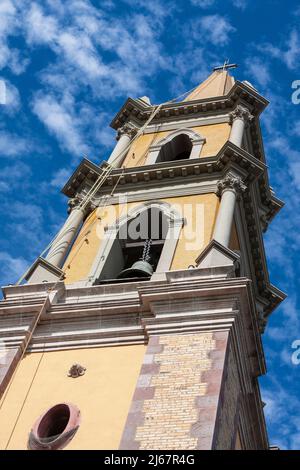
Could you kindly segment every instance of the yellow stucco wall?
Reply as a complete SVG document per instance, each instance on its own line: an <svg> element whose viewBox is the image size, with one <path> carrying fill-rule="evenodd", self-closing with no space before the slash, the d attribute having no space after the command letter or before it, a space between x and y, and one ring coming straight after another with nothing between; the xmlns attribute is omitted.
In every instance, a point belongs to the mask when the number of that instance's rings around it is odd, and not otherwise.
<svg viewBox="0 0 300 470"><path fill-rule="evenodd" d="M211 239L212 235L219 203L219 199L214 193L198 195L169 198L160 200L170 204L186 219L186 223L181 232L171 267L172 270L183 269L187 268L190 264L194 264L195 260ZM99 209L92 214L87 220L82 229L67 259L63 269L66 271L66 282L67 284L79 281L87 278L104 236L104 228L113 224L117 217L126 215L131 209L141 204L142 201L121 205L110 206L104 209Z"/></svg>
<svg viewBox="0 0 300 470"><path fill-rule="evenodd" d="M119 444L135 388L146 347L141 345L50 352L29 354L22 361L14 378L8 393L0 404L0 449L27 449L28 434L35 420L50 407L61 402L71 402L81 410L81 424L75 436L65 449L117 449ZM73 363L79 363L87 368L85 375L75 379L68 377L67 372Z"/></svg>
<svg viewBox="0 0 300 470"><path fill-rule="evenodd" d="M215 124L204 126L199 126L191 128L193 130L199 133L202 137L206 138L206 142L203 146L201 153L201 157L215 156L229 138L231 128L228 123L221 123L219 124ZM135 141L133 143L124 161L124 167L130 167L141 166L145 164L146 159L149 147L153 144L156 143L174 131L164 131L155 133L142 135Z"/></svg>

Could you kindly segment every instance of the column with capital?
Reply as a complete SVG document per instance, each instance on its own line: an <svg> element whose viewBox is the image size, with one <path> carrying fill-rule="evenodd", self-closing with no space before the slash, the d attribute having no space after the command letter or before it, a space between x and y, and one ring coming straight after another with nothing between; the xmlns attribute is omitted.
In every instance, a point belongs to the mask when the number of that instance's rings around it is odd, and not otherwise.
<svg viewBox="0 0 300 470"><path fill-rule="evenodd" d="M120 167L123 162L125 156L124 152L128 146L131 140L136 134L138 129L133 125L129 123L125 123L121 128L118 129L116 140L117 138L117 143L108 160L108 163L115 167Z"/></svg>
<svg viewBox="0 0 300 470"><path fill-rule="evenodd" d="M230 241L235 205L237 198L241 192L245 191L246 187L243 183L241 177L228 173L218 184L218 190L217 194L221 196L221 200L213 236L213 239L220 243L228 249Z"/></svg>
<svg viewBox="0 0 300 470"><path fill-rule="evenodd" d="M69 200L69 216L53 242L47 255L46 260L54 266L57 267L61 267L70 246L73 241L75 236L81 225L87 212L87 208L82 208L80 205L80 201L77 197Z"/></svg>
<svg viewBox="0 0 300 470"><path fill-rule="evenodd" d="M229 141L235 144L236 146L241 147L245 128L248 122L249 122L254 118L248 109L240 105L238 105L235 110L230 113L231 130Z"/></svg>

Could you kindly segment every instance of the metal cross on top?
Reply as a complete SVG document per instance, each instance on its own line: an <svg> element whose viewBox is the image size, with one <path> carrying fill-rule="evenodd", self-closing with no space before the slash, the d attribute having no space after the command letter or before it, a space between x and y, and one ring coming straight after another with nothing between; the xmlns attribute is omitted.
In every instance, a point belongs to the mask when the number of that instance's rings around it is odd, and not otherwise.
<svg viewBox="0 0 300 470"><path fill-rule="evenodd" d="M227 59L222 66L215 67L214 66L213 71L223 70L224 71L228 69L236 68L239 66L236 64L229 64L229 59Z"/></svg>

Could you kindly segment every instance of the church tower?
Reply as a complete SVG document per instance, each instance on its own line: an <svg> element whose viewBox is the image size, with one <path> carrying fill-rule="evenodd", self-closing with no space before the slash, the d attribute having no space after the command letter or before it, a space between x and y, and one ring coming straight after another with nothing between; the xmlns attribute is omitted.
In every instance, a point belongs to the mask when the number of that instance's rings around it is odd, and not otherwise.
<svg viewBox="0 0 300 470"><path fill-rule="evenodd" d="M268 103L249 82L235 81L226 65L216 69L204 82L181 98L158 105L152 105L148 97L128 99L110 124L117 134L117 143L107 162L97 165L84 158L62 190L69 200L69 214L63 227L45 251L28 270L22 283L3 287L4 298L0 304L0 392L2 396L0 407L0 449L268 449L269 445L258 380L266 371L262 338L269 316L286 295L270 283L264 248L263 233L283 205L270 189L259 121L260 115Z"/></svg>

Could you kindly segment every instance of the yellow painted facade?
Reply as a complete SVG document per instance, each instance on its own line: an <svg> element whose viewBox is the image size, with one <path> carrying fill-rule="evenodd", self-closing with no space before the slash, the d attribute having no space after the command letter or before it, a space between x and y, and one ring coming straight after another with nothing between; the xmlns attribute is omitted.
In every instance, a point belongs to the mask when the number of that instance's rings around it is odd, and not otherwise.
<svg viewBox="0 0 300 470"><path fill-rule="evenodd" d="M211 240L219 204L219 199L214 193L201 195L187 196L161 199L161 201L169 203L174 208L185 218L186 223L182 229L180 235L171 266L171 270L186 269L190 265L195 263L195 260ZM66 271L66 278L65 282L69 284L88 278L93 263L104 237L104 228L115 223L117 218L125 215L132 209L140 205L143 201L121 205L108 206L104 209L98 209L92 213L85 223L67 259L63 269Z"/></svg>
<svg viewBox="0 0 300 470"><path fill-rule="evenodd" d="M206 139L206 143L203 146L200 157L202 158L216 155L226 142L228 141L230 133L231 127L228 123L221 123L204 126L199 126L191 128L193 131L197 132ZM134 141L128 152L123 164L126 168L140 166L146 165L145 164L149 147L153 144L157 144L162 139L169 135L172 131L165 131L142 135Z"/></svg>
<svg viewBox="0 0 300 470"><path fill-rule="evenodd" d="M127 346L86 349L29 354L24 357L18 369L7 394L0 404L0 449L26 449L28 436L32 426L38 417L50 407L62 402L69 402L77 406L81 412L81 424L76 434L65 449L117 449L119 444L144 356L145 345ZM87 369L84 376L77 378L71 378L67 376L69 368L73 363L79 363Z"/></svg>

